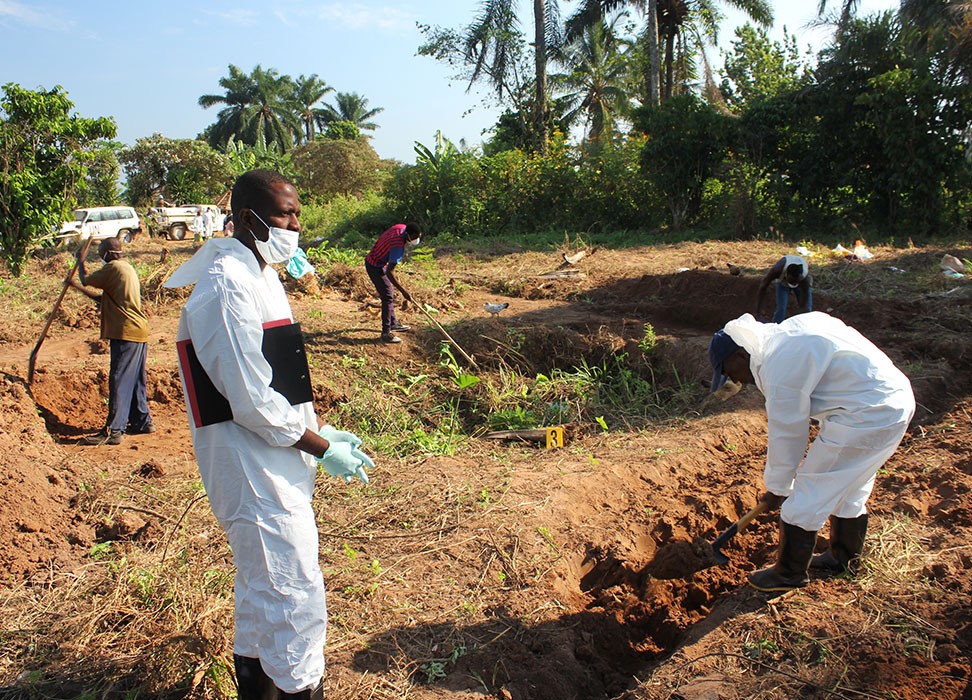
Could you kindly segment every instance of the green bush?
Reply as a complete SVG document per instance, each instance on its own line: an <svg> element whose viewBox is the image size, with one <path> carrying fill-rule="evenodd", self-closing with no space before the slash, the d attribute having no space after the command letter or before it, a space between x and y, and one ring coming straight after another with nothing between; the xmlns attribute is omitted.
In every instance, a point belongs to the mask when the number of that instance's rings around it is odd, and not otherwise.
<svg viewBox="0 0 972 700"><path fill-rule="evenodd" d="M393 207L431 232L459 239L470 237L523 232L612 230L643 228L654 218L648 214L657 207L657 198L652 196L639 169L639 158L645 138L638 136L589 150L568 144L563 133L555 132L545 153L508 150L486 156L471 152L460 152L441 138L434 152L422 146L416 147L419 157L414 165L404 166L394 173L385 191Z"/></svg>
<svg viewBox="0 0 972 700"><path fill-rule="evenodd" d="M347 247L370 247L379 234L393 224L402 222L403 218L395 214L387 199L378 192L370 191L359 197L339 195L324 203L312 201L302 204L301 220L303 241L314 242L324 240Z"/></svg>

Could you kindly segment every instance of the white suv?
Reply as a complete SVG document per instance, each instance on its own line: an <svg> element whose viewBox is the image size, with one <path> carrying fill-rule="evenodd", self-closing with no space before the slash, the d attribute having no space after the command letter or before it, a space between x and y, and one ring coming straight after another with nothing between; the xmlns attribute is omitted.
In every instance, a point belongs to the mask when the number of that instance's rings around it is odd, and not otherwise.
<svg viewBox="0 0 972 700"><path fill-rule="evenodd" d="M134 208L126 206L116 206L112 207L96 207L79 209L74 212L75 220L63 223L56 237L62 240L72 237L79 236L82 240L90 237L95 240L116 237L125 243L130 243L141 230L141 223Z"/></svg>

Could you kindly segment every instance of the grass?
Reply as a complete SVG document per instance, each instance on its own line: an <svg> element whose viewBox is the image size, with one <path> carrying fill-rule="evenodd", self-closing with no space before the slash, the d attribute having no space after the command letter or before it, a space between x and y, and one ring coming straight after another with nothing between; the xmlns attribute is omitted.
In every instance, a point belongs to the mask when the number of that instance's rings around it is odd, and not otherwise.
<svg viewBox="0 0 972 700"><path fill-rule="evenodd" d="M686 447L660 447L650 439L652 427L687 420L701 390L657 359L655 328L636 325L637 358L593 342L542 374L517 361L494 361L470 371L448 351L427 350L428 361L384 366L352 351L320 369L353 389L329 414L336 424L368 437L368 447L378 455L377 477L369 487L319 478L315 500L330 605L328 696L404 700L423 697L421 686L470 678L487 694L496 694L509 674L506 659L476 666L470 659L536 625L541 639L577 624L563 591L550 588L552 566L571 595L568 562L592 542L624 540L625 508L660 521L685 517L682 503L674 516L663 492L610 480L618 453L604 458L601 447L609 441L628 444L648 471L665 458L688 464L692 435L685 434ZM0 672L8 691L20 697L155 697L232 698L232 565L224 538L200 494L198 478L167 477L164 485L132 475L119 486L83 459L75 466L87 476L77 505L88 524L110 519L129 507L154 511L157 528L138 539L97 542L85 568L33 585L21 584L3 591ZM862 610L864 619L846 619L840 634L811 633L785 619L792 606L813 607L803 592L779 602L780 622L768 612L734 637L731 652L743 659L722 657L755 697L796 697L810 686L772 672L776 667L800 678L830 679L837 694L847 689L846 673L855 663L860 630L873 630L889 648L926 659L933 652L935 626L922 616L921 602L944 595L939 586L922 578L929 558L928 534L913 521L886 516L874 523L864 572L849 586L845 610ZM582 477L609 486L602 509L618 504L618 524L584 531L579 523L542 521L558 491ZM543 453L534 448L476 441L482 430L570 423L589 425L594 432L577 436L567 449ZM14 279L3 284L2 301L25 308L32 293L41 301L60 282L44 277L42 293ZM543 329L509 325L495 336L522 355ZM430 295L444 277L440 249L415 279L421 291ZM516 609L534 588L549 596L549 608ZM67 313L76 313L88 301L68 298ZM862 282L833 273L834 284ZM735 457L753 445L740 445L730 441ZM562 464L569 481L552 481Z"/></svg>

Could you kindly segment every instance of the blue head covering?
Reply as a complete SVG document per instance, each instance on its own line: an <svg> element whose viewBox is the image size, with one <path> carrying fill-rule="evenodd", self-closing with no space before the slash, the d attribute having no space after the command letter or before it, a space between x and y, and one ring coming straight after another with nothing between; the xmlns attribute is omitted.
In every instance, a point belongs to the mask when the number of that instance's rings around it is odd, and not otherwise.
<svg viewBox="0 0 972 700"><path fill-rule="evenodd" d="M713 376L710 389L710 393L719 389L725 382L727 378L724 374L723 369L723 365L726 359L740 347L724 330L719 330L714 334L709 346L708 351L709 360L713 370Z"/></svg>

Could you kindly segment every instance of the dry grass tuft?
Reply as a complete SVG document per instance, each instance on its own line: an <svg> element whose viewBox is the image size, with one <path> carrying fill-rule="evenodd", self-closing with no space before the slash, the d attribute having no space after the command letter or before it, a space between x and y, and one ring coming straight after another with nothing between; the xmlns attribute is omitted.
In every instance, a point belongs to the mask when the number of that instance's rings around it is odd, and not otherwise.
<svg viewBox="0 0 972 700"><path fill-rule="evenodd" d="M166 500L125 484L102 484L86 503L92 518L104 514L109 499L129 510L153 511L166 524L141 539L100 542L92 548L91 562L71 573L55 576L44 586L22 584L8 591L0 604L5 613L0 629L4 652L0 657L0 679L4 697L128 697L133 693L155 697L231 697L232 589L233 571L225 541L205 502L187 510L187 504L197 501L198 481L170 483ZM148 501L144 508L133 504Z"/></svg>

